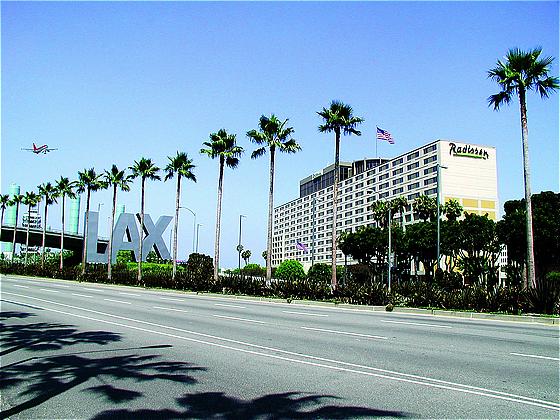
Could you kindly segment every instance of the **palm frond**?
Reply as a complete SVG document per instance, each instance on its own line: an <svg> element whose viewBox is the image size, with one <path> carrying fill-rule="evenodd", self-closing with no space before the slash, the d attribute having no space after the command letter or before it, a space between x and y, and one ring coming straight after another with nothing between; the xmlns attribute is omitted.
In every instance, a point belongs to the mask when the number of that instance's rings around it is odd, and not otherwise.
<svg viewBox="0 0 560 420"><path fill-rule="evenodd" d="M251 157L251 159L255 159L260 157L266 154L266 149L265 147L261 147L252 152Z"/></svg>

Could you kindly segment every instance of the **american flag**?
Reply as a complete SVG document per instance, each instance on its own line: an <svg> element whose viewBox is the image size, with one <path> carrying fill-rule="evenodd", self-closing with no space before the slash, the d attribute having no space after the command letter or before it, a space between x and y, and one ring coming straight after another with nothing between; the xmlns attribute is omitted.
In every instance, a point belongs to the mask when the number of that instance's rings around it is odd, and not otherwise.
<svg viewBox="0 0 560 420"><path fill-rule="evenodd" d="M380 127L375 127L377 128L377 140L383 140L389 142L390 144L394 144L394 141L392 135L388 131L378 128Z"/></svg>
<svg viewBox="0 0 560 420"><path fill-rule="evenodd" d="M302 243L298 241L296 241L296 249L301 250L305 253L308 253L308 248Z"/></svg>

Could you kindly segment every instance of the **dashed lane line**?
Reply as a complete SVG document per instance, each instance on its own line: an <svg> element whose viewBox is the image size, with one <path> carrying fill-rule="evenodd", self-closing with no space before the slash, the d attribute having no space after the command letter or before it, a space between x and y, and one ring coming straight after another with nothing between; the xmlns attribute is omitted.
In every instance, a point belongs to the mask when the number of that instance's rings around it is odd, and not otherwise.
<svg viewBox="0 0 560 420"><path fill-rule="evenodd" d="M389 338L388 337L372 335L365 334L340 331L326 329L309 327L307 327L303 326L299 328L312 331L314 331L332 333L336 334L354 336L366 338L377 339L381 339L385 340Z"/></svg>
<svg viewBox="0 0 560 420"><path fill-rule="evenodd" d="M234 320L248 322L263 324L266 324L266 322L262 321L249 319L234 317L219 315L215 315L215 314L212 316L219 318Z"/></svg>
<svg viewBox="0 0 560 420"><path fill-rule="evenodd" d="M300 315L309 316L324 317L328 317L329 315L324 314L308 313L304 312L288 311L281 311L284 313Z"/></svg>
<svg viewBox="0 0 560 420"><path fill-rule="evenodd" d="M425 326L437 328L445 328L450 329L453 327L449 326L432 324L424 323L407 322L403 321L382 320L380 320L380 321L380 322L389 323L402 324L406 325Z"/></svg>

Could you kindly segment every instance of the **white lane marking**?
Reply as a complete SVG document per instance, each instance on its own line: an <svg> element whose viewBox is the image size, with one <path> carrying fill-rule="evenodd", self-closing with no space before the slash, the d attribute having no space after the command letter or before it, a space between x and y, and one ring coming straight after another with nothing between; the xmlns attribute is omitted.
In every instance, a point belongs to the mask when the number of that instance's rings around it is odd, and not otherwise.
<svg viewBox="0 0 560 420"><path fill-rule="evenodd" d="M450 329L453 327L449 326L439 325L424 323L407 322L401 321L381 320L380 321L380 322L391 323L421 326L427 326L437 328L446 328Z"/></svg>
<svg viewBox="0 0 560 420"><path fill-rule="evenodd" d="M119 323L67 312L46 307L41 309L53 312L99 322L171 337L241 352L259 355L266 357L292 361L296 363L319 366L336 370L346 371L365 375L373 376L437 388L450 390L520 403L560 411L560 403L552 402L494 390L457 383L377 368L303 354L226 338L149 322L69 305L47 300L9 292L3 292L5 294L42 302L110 317L180 332L203 337L279 353L302 357L313 360L338 364L383 373L381 374L361 371L320 364L263 353L195 339ZM402 378L387 375L398 375Z"/></svg>
<svg viewBox="0 0 560 420"><path fill-rule="evenodd" d="M308 316L327 317L330 315L322 314L308 313L304 312L286 311L282 311L282 312L290 314L304 315Z"/></svg>
<svg viewBox="0 0 560 420"><path fill-rule="evenodd" d="M91 298L94 296L82 294L76 293L72 293L72 295L73 295L81 297Z"/></svg>
<svg viewBox="0 0 560 420"><path fill-rule="evenodd" d="M126 304L130 304L132 303L128 302L116 300L106 298L103 300L117 303Z"/></svg>
<svg viewBox="0 0 560 420"><path fill-rule="evenodd" d="M123 292L119 292L120 295L136 296L142 296L139 294L131 293Z"/></svg>
<svg viewBox="0 0 560 420"><path fill-rule="evenodd" d="M226 304L222 304L216 303L215 306L230 307L244 309L246 309L246 307L238 305Z"/></svg>
<svg viewBox="0 0 560 420"><path fill-rule="evenodd" d="M54 293L59 293L59 291L48 289L41 288L38 290Z"/></svg>
<svg viewBox="0 0 560 420"><path fill-rule="evenodd" d="M173 301L184 302L184 300L183 299L169 298L164 297L160 297L161 300L166 300Z"/></svg>
<svg viewBox="0 0 560 420"><path fill-rule="evenodd" d="M233 320L249 322L264 324L266 324L266 322L257 320L246 319L242 318L234 317L219 315L212 315L215 317L228 319Z"/></svg>
<svg viewBox="0 0 560 420"><path fill-rule="evenodd" d="M543 356L527 354L523 354L511 352L510 355L532 358L544 359L549 360L560 361L560 358L558 358Z"/></svg>
<svg viewBox="0 0 560 420"><path fill-rule="evenodd" d="M94 291L99 291L103 289L100 288L96 289L92 288L89 288L83 287L83 290Z"/></svg>
<svg viewBox="0 0 560 420"><path fill-rule="evenodd" d="M29 288L29 286L20 285L15 284L12 286L16 287L23 288Z"/></svg>
<svg viewBox="0 0 560 420"><path fill-rule="evenodd" d="M167 308L163 307L153 306L153 308L158 309L170 311L181 312L185 313L189 312L189 311L177 309L171 308Z"/></svg>
<svg viewBox="0 0 560 420"><path fill-rule="evenodd" d="M314 331L325 332L337 334L355 336L367 338L380 339L388 339L388 337L372 335L356 333L340 331L331 330L327 329L315 328L302 326L301 329L309 330Z"/></svg>
<svg viewBox="0 0 560 420"><path fill-rule="evenodd" d="M57 287L67 288L71 287L67 285L63 285L52 283L54 284L49 284L52 286Z"/></svg>

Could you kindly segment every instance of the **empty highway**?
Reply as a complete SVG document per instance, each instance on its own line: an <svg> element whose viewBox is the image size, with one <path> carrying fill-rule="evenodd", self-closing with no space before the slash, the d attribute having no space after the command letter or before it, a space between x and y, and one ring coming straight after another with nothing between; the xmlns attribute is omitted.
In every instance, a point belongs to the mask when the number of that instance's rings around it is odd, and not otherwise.
<svg viewBox="0 0 560 420"><path fill-rule="evenodd" d="M316 305L303 305L159 291L136 288L7 276L1 276L1 418L224 418L228 419L285 418L556 418L560 417L559 385L559 326L364 311Z"/></svg>

